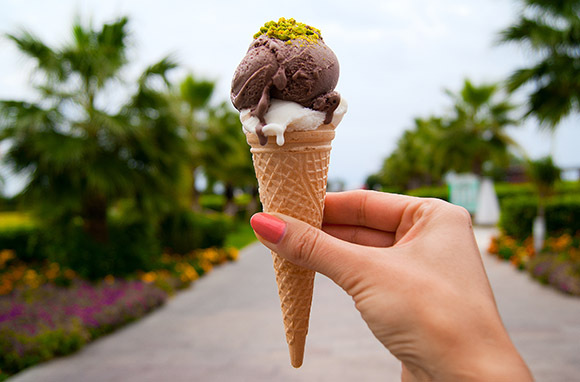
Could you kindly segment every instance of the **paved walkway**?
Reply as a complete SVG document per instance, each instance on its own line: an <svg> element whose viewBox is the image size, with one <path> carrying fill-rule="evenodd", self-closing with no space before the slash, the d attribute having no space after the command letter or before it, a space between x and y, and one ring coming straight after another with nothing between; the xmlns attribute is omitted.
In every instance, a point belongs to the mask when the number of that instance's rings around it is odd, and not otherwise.
<svg viewBox="0 0 580 382"><path fill-rule="evenodd" d="M254 244L242 252L239 262L222 266L168 302L166 306L143 319L93 343L74 355L31 368L12 378L10 382L82 382L216 381L399 381L400 369L399 362L376 341L354 308L351 299L324 276L317 275L314 300L304 365L297 371L290 366L283 331L270 255L260 244ZM504 321L514 341L539 381L580 381L580 299L571 298L531 281L526 274L514 270L511 265L484 254L484 261ZM476 235L482 247L486 247L493 230L477 228Z"/></svg>

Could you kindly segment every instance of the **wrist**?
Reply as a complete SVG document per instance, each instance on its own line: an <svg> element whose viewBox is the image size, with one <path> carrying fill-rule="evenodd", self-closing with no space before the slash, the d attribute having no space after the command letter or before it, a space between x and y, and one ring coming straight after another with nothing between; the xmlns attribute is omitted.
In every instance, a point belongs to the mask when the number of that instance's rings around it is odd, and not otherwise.
<svg viewBox="0 0 580 382"><path fill-rule="evenodd" d="M409 363L403 362L402 382L427 381L470 381L525 382L534 381L531 373L507 334L501 325L495 332L488 332L488 337L476 339L479 336L470 336L469 341L465 336L461 341L449 346L443 351L438 351L431 354L430 360L414 360Z"/></svg>
<svg viewBox="0 0 580 382"><path fill-rule="evenodd" d="M477 359L472 360L471 365L471 370L465 370L466 375L470 378L461 378L457 380L482 381L497 381L532 382L533 378L527 366L511 342L510 342L503 348L497 348L479 356Z"/></svg>
<svg viewBox="0 0 580 382"><path fill-rule="evenodd" d="M497 381L529 382L534 380L528 368L509 338L506 332L505 339L495 342L490 346L473 345L475 350L457 358L457 367L447 376L443 376L440 380L459 381Z"/></svg>

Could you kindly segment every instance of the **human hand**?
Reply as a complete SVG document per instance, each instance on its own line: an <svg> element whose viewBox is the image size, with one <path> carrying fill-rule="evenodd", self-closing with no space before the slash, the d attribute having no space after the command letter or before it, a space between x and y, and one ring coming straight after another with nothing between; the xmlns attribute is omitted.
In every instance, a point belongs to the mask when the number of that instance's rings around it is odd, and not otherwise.
<svg viewBox="0 0 580 382"><path fill-rule="evenodd" d="M298 265L317 271L329 277L352 297L358 310L375 336L403 365L402 380L407 381L532 381L532 376L511 341L501 321L473 233L469 213L464 209L439 200L418 198L368 191L329 193L326 198L322 231L298 220L281 214L256 214L250 221L260 241L273 251Z"/></svg>

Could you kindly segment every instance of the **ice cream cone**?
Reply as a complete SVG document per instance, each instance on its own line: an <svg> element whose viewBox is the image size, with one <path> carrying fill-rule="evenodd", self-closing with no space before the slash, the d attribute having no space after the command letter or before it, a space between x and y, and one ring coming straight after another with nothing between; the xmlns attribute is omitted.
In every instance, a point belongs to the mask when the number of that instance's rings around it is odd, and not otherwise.
<svg viewBox="0 0 580 382"><path fill-rule="evenodd" d="M254 166L259 185L259 192L264 212L276 212L288 215L301 220L317 228L321 228L330 154L335 125L324 125L315 130L286 132L284 146L277 146L275 137L268 137L268 144L261 146L255 134L246 133L247 140L251 147ZM315 272L298 266L272 252L286 336L292 365L297 368L302 365L306 338L309 322Z"/></svg>

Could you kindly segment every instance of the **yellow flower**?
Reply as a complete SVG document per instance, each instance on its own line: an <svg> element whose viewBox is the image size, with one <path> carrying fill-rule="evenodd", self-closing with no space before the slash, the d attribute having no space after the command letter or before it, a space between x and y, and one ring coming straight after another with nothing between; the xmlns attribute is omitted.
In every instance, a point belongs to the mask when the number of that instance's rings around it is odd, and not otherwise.
<svg viewBox="0 0 580 382"><path fill-rule="evenodd" d="M205 259L201 259L199 263L200 266L206 273L210 272L213 268L213 266L210 262Z"/></svg>
<svg viewBox="0 0 580 382"><path fill-rule="evenodd" d="M7 278L4 278L0 279L0 295L4 295L8 294L13 290L14 286L12 280L10 280Z"/></svg>
<svg viewBox="0 0 580 382"><path fill-rule="evenodd" d="M219 262L220 256L218 252L215 248L210 248L205 250L202 254L202 258L203 258L212 263L216 263Z"/></svg>
<svg viewBox="0 0 580 382"><path fill-rule="evenodd" d="M227 248L227 250L228 256L231 261L237 261L239 257L239 250L236 248L230 247L232 248Z"/></svg>
<svg viewBox="0 0 580 382"><path fill-rule="evenodd" d="M15 258L15 256L14 251L6 249L0 251L0 269L4 268L7 262Z"/></svg>
<svg viewBox="0 0 580 382"><path fill-rule="evenodd" d="M553 245L554 246L554 250L558 252L563 251L564 251L569 248L569 247L572 243L572 238L569 234L565 234L555 239L555 241Z"/></svg>
<svg viewBox="0 0 580 382"><path fill-rule="evenodd" d="M152 271L150 272L145 273L141 276L141 280L147 283L151 283L155 281L157 277L157 275Z"/></svg>
<svg viewBox="0 0 580 382"><path fill-rule="evenodd" d="M55 263L51 263L45 273L46 278L49 280L54 280L58 275L60 271L60 267L59 264Z"/></svg>
<svg viewBox="0 0 580 382"><path fill-rule="evenodd" d="M24 283L29 287L34 289L41 285L41 279L36 271L32 269L28 269L25 273L23 279Z"/></svg>
<svg viewBox="0 0 580 382"><path fill-rule="evenodd" d="M64 275L67 279L71 280L75 278L76 277L76 273L71 269L67 269L64 271Z"/></svg>

